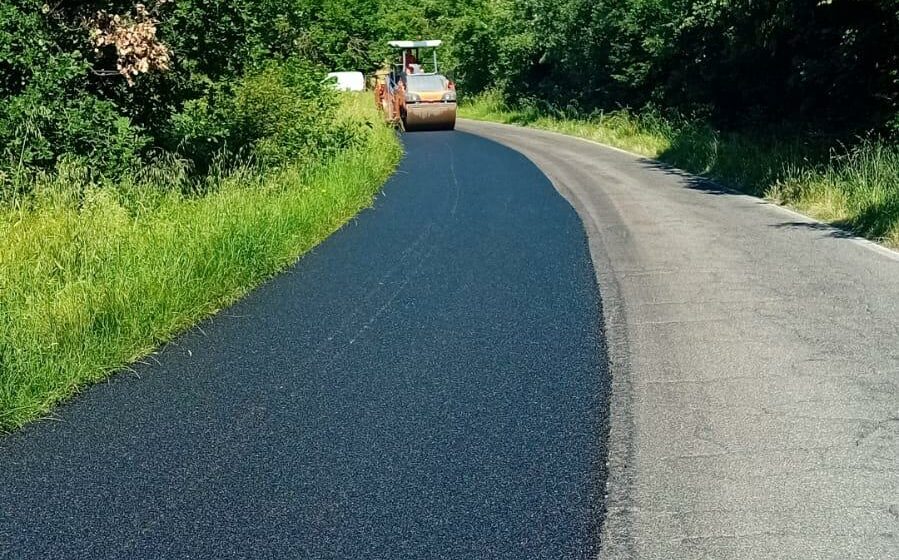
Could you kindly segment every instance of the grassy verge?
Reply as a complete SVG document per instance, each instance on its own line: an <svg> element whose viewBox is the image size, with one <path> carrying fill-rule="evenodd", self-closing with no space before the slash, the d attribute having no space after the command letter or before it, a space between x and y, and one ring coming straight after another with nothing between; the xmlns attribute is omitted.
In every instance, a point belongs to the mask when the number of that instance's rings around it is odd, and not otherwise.
<svg viewBox="0 0 899 560"><path fill-rule="evenodd" d="M85 180L76 172L43 179L33 197L0 206L0 431L11 430L44 413L86 384L103 379L113 371L151 351L155 346L245 294L248 290L290 264L368 205L395 166L402 151L393 132L381 123L368 97L347 99L345 117L373 122L365 141L328 161L312 165L287 167L265 174L247 168L211 180L204 195L183 195L175 171L161 167L120 185L78 184Z"/></svg>
<svg viewBox="0 0 899 560"><path fill-rule="evenodd" d="M722 134L703 124L665 119L653 113L636 114L628 111L595 114L588 117L540 110L536 108L509 109L495 95L484 95L461 105L459 114L463 117L538 128L590 139L662 161L695 174L706 176L748 193L764 197L845 229L899 249L899 145L863 140L851 147L829 148L823 141L776 134Z"/></svg>

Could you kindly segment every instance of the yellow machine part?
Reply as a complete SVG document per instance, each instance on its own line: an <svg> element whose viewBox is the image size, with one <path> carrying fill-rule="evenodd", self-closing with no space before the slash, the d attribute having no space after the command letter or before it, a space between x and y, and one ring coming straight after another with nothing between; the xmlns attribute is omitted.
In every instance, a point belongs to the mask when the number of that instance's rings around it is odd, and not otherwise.
<svg viewBox="0 0 899 560"><path fill-rule="evenodd" d="M403 120L404 130L409 131L434 130L451 130L455 128L456 114L456 103L419 103L417 104L407 104L405 117Z"/></svg>

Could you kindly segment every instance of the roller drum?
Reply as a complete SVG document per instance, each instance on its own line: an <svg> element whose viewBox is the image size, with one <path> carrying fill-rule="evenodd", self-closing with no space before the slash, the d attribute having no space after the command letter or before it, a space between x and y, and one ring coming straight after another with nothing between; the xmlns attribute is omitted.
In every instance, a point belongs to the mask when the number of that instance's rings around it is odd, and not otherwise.
<svg viewBox="0 0 899 560"><path fill-rule="evenodd" d="M437 103L431 104L423 103L414 105L407 105L403 120L404 130L409 131L440 130L450 130L454 129L456 118L456 103Z"/></svg>

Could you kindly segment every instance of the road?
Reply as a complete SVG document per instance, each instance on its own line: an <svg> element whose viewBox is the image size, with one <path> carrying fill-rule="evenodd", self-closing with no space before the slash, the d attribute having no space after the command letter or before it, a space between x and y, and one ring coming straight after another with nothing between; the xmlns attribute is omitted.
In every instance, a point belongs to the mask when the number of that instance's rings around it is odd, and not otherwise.
<svg viewBox="0 0 899 560"><path fill-rule="evenodd" d="M139 366L58 409L56 421L41 421L0 442L0 558L173 559L273 558L459 559L590 558L595 554L601 516L609 377L601 330L601 310L586 236L578 216L533 164L514 151L468 134L445 132L408 135L406 160L374 205L286 272Z"/></svg>
<svg viewBox="0 0 899 560"><path fill-rule="evenodd" d="M505 143L531 158L578 209L587 230L602 297L612 377L609 496L602 538L603 559L899 559L899 260L896 255L756 199L739 195L650 161L568 137L489 124L463 123L459 128Z"/></svg>
<svg viewBox="0 0 899 560"><path fill-rule="evenodd" d="M375 205L288 271L221 315L167 347L150 362L86 393L48 420L0 441L0 558L457 558L752 559L879 559L899 557L899 263L896 255L764 203L628 154L550 133L461 120L458 132L408 134L406 159Z"/></svg>

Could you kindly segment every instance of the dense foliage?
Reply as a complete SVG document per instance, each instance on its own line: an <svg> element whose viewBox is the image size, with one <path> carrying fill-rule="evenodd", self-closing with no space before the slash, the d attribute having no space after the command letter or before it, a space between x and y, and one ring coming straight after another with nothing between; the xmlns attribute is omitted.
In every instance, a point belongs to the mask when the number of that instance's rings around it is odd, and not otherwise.
<svg viewBox="0 0 899 560"><path fill-rule="evenodd" d="M564 106L573 105L586 109L652 105L710 118L724 126L754 126L772 124L810 125L833 132L896 127L895 116L899 107L899 1L886 0L499 0L485 4L484 27L495 33L489 81L511 98L533 97Z"/></svg>
<svg viewBox="0 0 899 560"><path fill-rule="evenodd" d="M96 176L117 176L163 152L175 153L199 172L232 156L278 162L287 151L300 153L327 152L352 140L352 131L335 129L336 110L321 82L323 69L372 71L386 59L388 39L439 37L449 42L443 53L445 66L466 93L494 90L516 103L533 101L584 111L646 107L700 117L730 129L784 124L846 135L873 129L888 132L899 127L899 0L428 0L399 4L385 0L146 0L146 7L131 0L89 0L49 3L39 0L0 0L0 184L15 185L17 176L55 167L63 160L83 161ZM122 55L110 39L97 41L98 14L118 18L119 31L141 20L146 34L164 48L161 67L133 74L123 71Z"/></svg>
<svg viewBox="0 0 899 560"><path fill-rule="evenodd" d="M493 88L515 103L531 100L583 110L654 107L662 110L703 118L728 128L755 128L779 125L850 134L875 129L886 132L899 126L899 2L892 0L433 0L402 4L380 0L306 0L309 25L304 43L316 61L349 69L371 70L385 57L384 40L399 37L439 37L449 41L443 56L464 92L475 93Z"/></svg>
<svg viewBox="0 0 899 560"><path fill-rule="evenodd" d="M531 99L585 110L651 106L711 119L722 126L739 127L775 124L808 125L829 131L847 132L894 127L899 103L899 2L893 0L431 0L401 5L383 0L323 1L311 33L324 55L323 59L366 70L383 58L382 39L397 36L446 38L450 46L444 53L464 91L498 90L515 102Z"/></svg>
<svg viewBox="0 0 899 560"><path fill-rule="evenodd" d="M74 162L86 167L95 178L118 178L164 153L184 160L198 174L214 163L235 162L282 163L289 158L327 154L354 142L353 126L339 118L335 95L323 84L324 70L298 48L309 32L304 24L309 14L294 0L149 0L146 5L122 0L100 0L44 4L41 0L0 0L0 187L21 188L24 176Z"/></svg>
<svg viewBox="0 0 899 560"><path fill-rule="evenodd" d="M831 128L858 129L887 123L895 114L899 97L899 7L895 0L810 0L770 1L737 0L726 3L706 0L687 2L662 1L635 3L605 0L590 9L588 42L594 46L573 54L567 65L583 65L592 78L585 88L574 79L574 86L633 103L653 102L666 106L703 111L726 123L751 124L756 122L809 121Z"/></svg>

